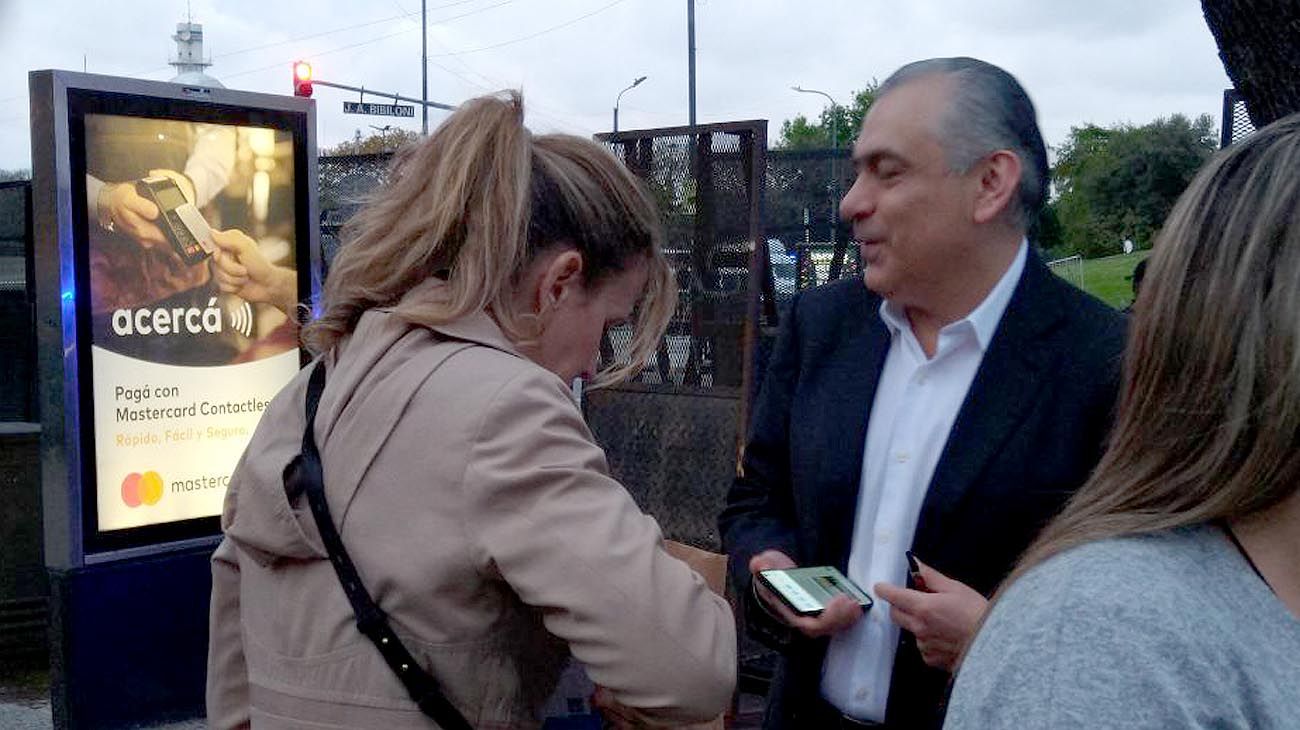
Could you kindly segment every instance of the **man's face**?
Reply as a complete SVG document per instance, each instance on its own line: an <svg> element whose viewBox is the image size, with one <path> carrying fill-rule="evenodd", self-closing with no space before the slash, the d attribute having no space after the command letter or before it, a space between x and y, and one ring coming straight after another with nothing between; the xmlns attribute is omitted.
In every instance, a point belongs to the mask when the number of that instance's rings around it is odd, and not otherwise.
<svg viewBox="0 0 1300 730"><path fill-rule="evenodd" d="M852 151L857 178L840 203L840 216L851 223L864 265L864 281L869 289L902 305L924 307L932 293L943 290L944 282L960 275L962 248L970 244L978 173L964 175L951 172L936 131L946 110L951 82L943 77L928 77L909 82L889 92L871 107Z"/></svg>

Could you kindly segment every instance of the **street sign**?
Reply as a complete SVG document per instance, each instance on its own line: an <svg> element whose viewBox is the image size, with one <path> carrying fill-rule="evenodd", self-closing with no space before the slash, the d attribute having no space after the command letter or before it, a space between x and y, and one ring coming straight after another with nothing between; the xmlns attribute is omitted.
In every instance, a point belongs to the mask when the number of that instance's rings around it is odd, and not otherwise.
<svg viewBox="0 0 1300 730"><path fill-rule="evenodd" d="M393 104L381 104L343 101L343 113L392 116L414 118L415 114L415 109L414 105Z"/></svg>

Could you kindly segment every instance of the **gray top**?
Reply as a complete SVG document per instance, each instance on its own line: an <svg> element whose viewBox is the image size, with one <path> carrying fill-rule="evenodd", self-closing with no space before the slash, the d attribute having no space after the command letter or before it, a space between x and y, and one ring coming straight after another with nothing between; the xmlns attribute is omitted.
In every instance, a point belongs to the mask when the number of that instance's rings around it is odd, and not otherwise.
<svg viewBox="0 0 1300 730"><path fill-rule="evenodd" d="M1300 622L1275 596L1218 528L1201 525L1148 536L1107 540L1072 549L1035 568L1011 587L992 613L960 671L947 714L946 730L1017 728L1235 728L1259 730L1300 727Z"/></svg>

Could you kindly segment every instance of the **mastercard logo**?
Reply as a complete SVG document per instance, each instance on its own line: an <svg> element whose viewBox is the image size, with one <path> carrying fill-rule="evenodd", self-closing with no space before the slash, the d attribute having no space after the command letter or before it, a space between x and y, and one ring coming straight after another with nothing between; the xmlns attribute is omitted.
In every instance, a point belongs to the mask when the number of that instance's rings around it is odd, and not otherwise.
<svg viewBox="0 0 1300 730"><path fill-rule="evenodd" d="M159 502L163 493L163 479L156 471L147 471L142 474L138 473L128 474L123 481L121 487L121 495L124 502L128 507L134 508L143 505L153 505Z"/></svg>

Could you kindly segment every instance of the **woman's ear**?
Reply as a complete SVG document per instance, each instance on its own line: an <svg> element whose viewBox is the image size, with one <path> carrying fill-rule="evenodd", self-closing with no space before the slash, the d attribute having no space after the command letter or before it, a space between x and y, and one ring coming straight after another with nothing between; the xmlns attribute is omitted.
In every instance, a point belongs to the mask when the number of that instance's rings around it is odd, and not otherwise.
<svg viewBox="0 0 1300 730"><path fill-rule="evenodd" d="M583 273L583 260L581 255L576 249L566 248L555 253L543 265L542 273L538 285L538 314L548 314L563 301L575 295L582 285Z"/></svg>

